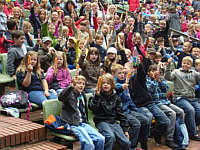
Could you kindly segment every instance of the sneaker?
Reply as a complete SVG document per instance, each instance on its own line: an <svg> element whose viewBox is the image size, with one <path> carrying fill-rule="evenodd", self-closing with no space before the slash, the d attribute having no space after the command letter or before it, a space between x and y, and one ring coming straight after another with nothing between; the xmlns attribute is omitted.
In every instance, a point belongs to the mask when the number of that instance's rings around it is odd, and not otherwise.
<svg viewBox="0 0 200 150"><path fill-rule="evenodd" d="M166 141L166 146L170 147L171 148L179 148L179 146L175 143L172 141Z"/></svg>
<svg viewBox="0 0 200 150"><path fill-rule="evenodd" d="M191 140L200 141L200 136L199 135L195 135L193 136L189 136L189 137Z"/></svg>

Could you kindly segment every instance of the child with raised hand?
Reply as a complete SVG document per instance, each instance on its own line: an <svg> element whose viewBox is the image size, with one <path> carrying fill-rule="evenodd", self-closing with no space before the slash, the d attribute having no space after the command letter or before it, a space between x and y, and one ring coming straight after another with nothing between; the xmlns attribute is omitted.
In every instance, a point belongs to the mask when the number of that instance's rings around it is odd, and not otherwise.
<svg viewBox="0 0 200 150"><path fill-rule="evenodd" d="M175 105L176 105L184 110L185 114L185 122L189 135L190 139L198 141L200 141L200 136L198 135L196 125L200 125L200 104L198 103L198 99L195 98L195 86L200 80L200 73L195 71L196 70L191 69L193 64L193 59L189 56L187 56L182 59L182 67L171 72L171 59L168 60L169 64L168 62L167 68L165 72L165 79L174 82L174 101Z"/></svg>
<svg viewBox="0 0 200 150"><path fill-rule="evenodd" d="M29 51L25 56L20 65L17 69L16 74L19 87L19 89L23 90L27 92L28 92L28 97L30 101L39 105L42 106L42 102L49 99L54 99L58 97L49 91L47 82L45 79L43 70L40 67L40 61L39 61L37 52L31 51Z"/></svg>
<svg viewBox="0 0 200 150"><path fill-rule="evenodd" d="M80 56L79 63L81 70L82 68L81 75L82 75L86 78L87 82L86 81L86 86L85 90L87 93L92 92L94 92L94 90L96 86L98 78L100 75L100 55L98 49L94 47L90 47L88 52L87 57L86 56L86 50L82 51L81 58ZM86 58L86 60L85 61L85 56Z"/></svg>
<svg viewBox="0 0 200 150"><path fill-rule="evenodd" d="M104 150L112 150L113 147L116 141L119 144L121 149L126 150L130 150L130 144L128 130L128 124L126 116L125 116L121 106L121 101L119 97L117 95L114 89L115 89L115 84L114 79L112 75L107 73L103 75L100 81L97 86L96 93L92 100L89 103L89 107L92 111L93 112L95 125L98 129L101 134L105 137L105 145ZM117 123L117 121L120 121L120 124Z"/></svg>
<svg viewBox="0 0 200 150"><path fill-rule="evenodd" d="M77 75L79 76L75 76L72 80L72 85L67 87L61 92L58 98L59 100L63 102L62 105L61 118L67 122L71 127L73 131L73 132L78 138L81 143L81 150L103 150L104 148L104 142L105 138L92 127L88 124L88 112L86 96L83 90L84 90L85 85L86 81L86 78L81 75Z"/></svg>
<svg viewBox="0 0 200 150"><path fill-rule="evenodd" d="M46 79L48 83L49 89L52 89L56 91L58 95L63 89L69 86L71 82L71 78L69 70L67 66L66 57L65 53L60 51L56 52L53 63L53 64L50 68L49 67L46 75Z"/></svg>
<svg viewBox="0 0 200 150"><path fill-rule="evenodd" d="M152 117L147 118L147 116L143 115L144 114L138 112L138 110L132 100L131 100L128 88L128 85L129 79L131 75L131 69L127 76L126 75L126 70L130 68L123 69L125 68L122 65L118 64L111 66L111 70L115 80L116 91L118 96L120 97L122 104L122 108L125 113L128 120L128 122L130 126L129 132L131 144L131 148L133 149L137 147L138 142L142 143L141 144L141 148L145 150L149 149L148 148L147 142L148 140L148 133L150 130L150 126L151 126L148 122L152 120ZM151 120L148 119L151 118ZM126 66L128 65L127 63Z"/></svg>

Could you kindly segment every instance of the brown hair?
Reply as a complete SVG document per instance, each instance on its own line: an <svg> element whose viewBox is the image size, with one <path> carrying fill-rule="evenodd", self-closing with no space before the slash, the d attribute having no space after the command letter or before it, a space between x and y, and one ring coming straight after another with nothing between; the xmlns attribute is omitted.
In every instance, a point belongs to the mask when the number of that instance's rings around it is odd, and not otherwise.
<svg viewBox="0 0 200 150"><path fill-rule="evenodd" d="M103 75L102 76L101 89L105 79L106 80L107 80L111 86L111 90L114 89L115 89L115 83L114 78L111 74L107 73Z"/></svg>
<svg viewBox="0 0 200 150"><path fill-rule="evenodd" d="M100 57L99 50L98 49L94 47L90 47L88 51L88 53L86 59L90 64L92 64L90 59L90 55L94 53L96 55L98 55L97 61L97 65L100 66Z"/></svg>

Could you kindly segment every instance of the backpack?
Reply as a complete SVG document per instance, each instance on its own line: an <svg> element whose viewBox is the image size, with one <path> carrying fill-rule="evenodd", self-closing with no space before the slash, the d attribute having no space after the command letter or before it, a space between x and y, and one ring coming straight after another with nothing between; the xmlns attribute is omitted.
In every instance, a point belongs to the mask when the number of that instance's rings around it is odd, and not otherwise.
<svg viewBox="0 0 200 150"><path fill-rule="evenodd" d="M8 48L10 48L10 46L11 46L15 43L11 40L6 39L4 35L3 34L0 38L0 53L7 53L8 52Z"/></svg>
<svg viewBox="0 0 200 150"><path fill-rule="evenodd" d="M20 90L18 90L16 91L10 92L4 95L0 98L0 101L3 107L5 108L12 107L20 109L24 109L28 108L30 104L29 103L28 97L28 93L24 91Z"/></svg>

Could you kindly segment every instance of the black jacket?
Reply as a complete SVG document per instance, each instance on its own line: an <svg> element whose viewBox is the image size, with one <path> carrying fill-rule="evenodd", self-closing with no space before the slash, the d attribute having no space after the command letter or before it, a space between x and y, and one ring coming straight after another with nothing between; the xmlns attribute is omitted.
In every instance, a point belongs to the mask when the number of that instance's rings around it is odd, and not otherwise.
<svg viewBox="0 0 200 150"><path fill-rule="evenodd" d="M142 107L147 106L147 105L152 103L152 98L148 91L146 84L146 74L145 69L142 63L141 63L138 68L137 73L137 74L131 77L129 81L129 90L131 98L134 102L137 107ZM144 64L146 60L146 58L145 57L144 60Z"/></svg>
<svg viewBox="0 0 200 150"><path fill-rule="evenodd" d="M60 94L58 98L58 99L64 103L62 105L61 118L64 120L68 123L70 124L68 125L73 125L78 126L80 123L80 119L77 103L77 98L78 98L80 94L75 91L73 87L69 86L70 87L65 88ZM83 94L85 106L85 112L84 116L81 117L86 119L82 121L84 122L88 122L88 113L87 102L86 97L84 92L81 94Z"/></svg>
<svg viewBox="0 0 200 150"><path fill-rule="evenodd" d="M93 113L93 117L95 124L97 124L101 122L116 123L116 121L120 121L120 125L123 129L124 131L128 131L128 126L127 119L123 113L124 113L122 109L122 104L120 99L115 92L114 90L113 93L110 95L107 94L103 92L100 93L100 95L95 95L92 100L89 101L89 109L91 109Z"/></svg>

